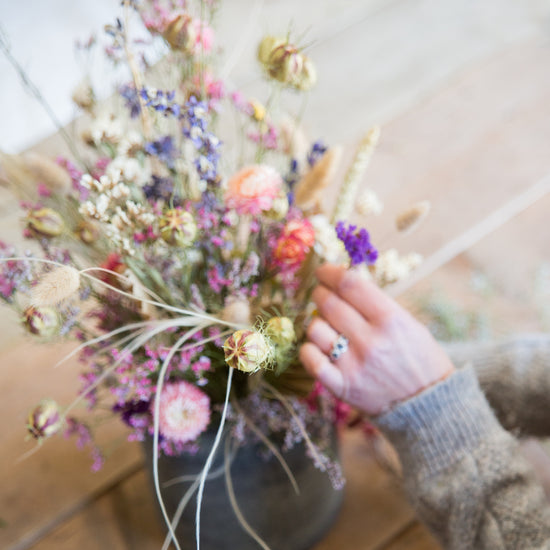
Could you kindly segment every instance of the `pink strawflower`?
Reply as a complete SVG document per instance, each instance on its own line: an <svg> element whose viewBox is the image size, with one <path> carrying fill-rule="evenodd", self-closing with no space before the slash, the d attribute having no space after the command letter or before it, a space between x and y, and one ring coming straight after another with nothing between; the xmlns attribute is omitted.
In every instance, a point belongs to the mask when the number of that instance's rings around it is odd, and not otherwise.
<svg viewBox="0 0 550 550"><path fill-rule="evenodd" d="M282 233L276 243L273 252L274 263L280 270L292 269L296 269L301 265L310 249L313 245L315 240L315 235L313 227L307 219L289 221L284 228Z"/></svg>
<svg viewBox="0 0 550 550"><path fill-rule="evenodd" d="M207 427L210 421L210 398L195 386L185 381L167 384L162 391L160 408L159 421L160 432L164 437L177 442L184 443L195 440Z"/></svg>
<svg viewBox="0 0 550 550"><path fill-rule="evenodd" d="M267 211L271 209L276 198L281 194L284 183L279 173L272 167L265 165L253 165L242 169L233 176L228 182L225 197L227 206L236 210L240 214L245 214L258 215L263 211Z"/></svg>

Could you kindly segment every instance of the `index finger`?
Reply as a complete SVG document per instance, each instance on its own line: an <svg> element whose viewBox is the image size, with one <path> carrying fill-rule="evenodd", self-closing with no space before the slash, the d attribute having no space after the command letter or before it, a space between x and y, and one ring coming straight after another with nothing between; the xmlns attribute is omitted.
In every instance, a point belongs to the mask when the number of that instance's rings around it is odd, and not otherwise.
<svg viewBox="0 0 550 550"><path fill-rule="evenodd" d="M388 296L364 273L356 269L347 269L341 266L330 264L324 264L315 271L320 282L332 290L357 310L369 321L373 323L384 320L396 309L396 303Z"/></svg>

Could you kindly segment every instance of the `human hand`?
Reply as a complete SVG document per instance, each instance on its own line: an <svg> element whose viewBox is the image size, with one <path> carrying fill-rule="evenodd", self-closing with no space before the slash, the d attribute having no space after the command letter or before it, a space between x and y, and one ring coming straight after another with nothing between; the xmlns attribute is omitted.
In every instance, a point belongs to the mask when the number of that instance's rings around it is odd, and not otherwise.
<svg viewBox="0 0 550 550"><path fill-rule="evenodd" d="M427 387L443 379L453 372L454 365L426 328L388 296L361 272L325 263L316 273L320 283L315 289L312 296L320 315L313 320L306 331L309 341L300 348L300 358L307 370L338 397L370 415L380 414L395 404L415 395ZM329 358L330 351L340 333L349 339L349 349L333 362Z"/></svg>

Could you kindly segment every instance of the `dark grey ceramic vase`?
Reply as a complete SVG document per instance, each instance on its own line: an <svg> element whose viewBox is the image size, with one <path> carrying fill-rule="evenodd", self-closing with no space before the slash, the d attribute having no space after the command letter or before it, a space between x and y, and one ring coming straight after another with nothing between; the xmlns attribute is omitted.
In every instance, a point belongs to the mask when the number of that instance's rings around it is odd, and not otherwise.
<svg viewBox="0 0 550 550"><path fill-rule="evenodd" d="M298 446L283 455L297 482L300 492L298 496L279 461L273 456L267 459L262 454L266 448L260 445L248 445L238 449L231 462L231 477L238 506L247 522L272 550L308 550L323 537L335 519L340 508L344 492L333 489L326 472L319 471L307 455L303 445ZM227 492L224 474L206 482L201 510L201 550L257 550L261 546L244 531L233 510ZM213 439L213 433L210 441L203 437L200 452L193 456L167 457L162 455L159 459L159 475L161 488L165 482L186 475L196 475L204 467ZM196 493L187 506L176 532L182 550L196 549L195 533ZM163 497L169 516L173 517L182 496L190 486L190 482L162 487ZM152 446L150 441L144 445L150 478L152 482ZM219 470L223 465L223 451L220 449L210 471Z"/></svg>

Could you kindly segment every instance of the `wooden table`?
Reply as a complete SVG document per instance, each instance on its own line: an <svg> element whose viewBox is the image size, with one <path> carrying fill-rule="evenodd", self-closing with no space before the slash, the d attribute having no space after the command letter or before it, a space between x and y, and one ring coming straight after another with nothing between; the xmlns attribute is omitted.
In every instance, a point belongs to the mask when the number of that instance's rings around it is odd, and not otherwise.
<svg viewBox="0 0 550 550"><path fill-rule="evenodd" d="M372 122L384 122L382 139L364 185L375 189L387 206L384 217L364 220L378 246L418 251L428 259L422 279L400 297L411 308L418 309L418 298L438 287L451 302L488 313L496 336L523 330L548 330L549 289L535 292L535 272L548 260L550 197L543 193L527 208L529 190L542 189L550 174L550 51L547 23L550 8L548 0L465 2L442 2L438 0L380 0L368 2L318 3L312 16L310 4L285 1L266 4L267 16L285 8L305 22L310 14L322 30L311 51L321 74L318 93L310 98L309 112L318 114L306 121L311 134L346 143L349 158L353 142ZM75 449L72 441L47 442L40 451L20 463L15 461L31 447L23 441L26 411L45 394L68 403L78 384L74 363L52 370L52 366L68 347L41 347L23 340L15 318L2 309L0 340L0 415L2 419L0 467L0 547L10 550L37 549L42 550L159 549L164 534L153 512L154 501L145 481L142 458L136 445L120 445L101 472L90 475L88 455ZM314 550L349 548L361 550L434 549L439 546L415 519L395 478L377 464L366 440L359 433L347 432L342 435L343 464L348 480L343 509L333 529ZM418 232L398 237L392 226L393 216L410 203L425 198L432 202L432 214ZM3 195L0 237L6 240L15 237L17 216ZM548 458L532 443L527 446L544 482L548 477ZM481 273L490 283L491 295L472 290L473 275ZM234 2L235 14L246 12L246 1ZM245 82L248 74L237 67L235 80ZM121 428L113 423L108 437L121 435ZM52 141L37 146L44 151L57 149ZM514 209L522 213L511 218Z"/></svg>

